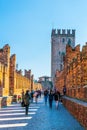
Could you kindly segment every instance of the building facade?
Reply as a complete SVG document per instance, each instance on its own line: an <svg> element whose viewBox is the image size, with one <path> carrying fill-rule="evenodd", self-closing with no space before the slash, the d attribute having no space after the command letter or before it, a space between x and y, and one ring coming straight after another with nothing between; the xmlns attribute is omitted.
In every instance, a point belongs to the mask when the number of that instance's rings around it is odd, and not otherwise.
<svg viewBox="0 0 87 130"><path fill-rule="evenodd" d="M22 76L22 71L20 70L16 70L16 55L14 54L10 56L10 47L7 43L3 48L0 49L0 106L2 106L6 104L7 103L4 103L3 104L3 100L4 98L4 102L7 102L5 101L9 99L7 98L13 97L11 96L17 95L15 96L21 95L21 94L24 89L24 93L26 90L30 90L33 89L34 85L33 80L33 75L31 74L31 70L25 70L25 74L23 75Z"/></svg>
<svg viewBox="0 0 87 130"><path fill-rule="evenodd" d="M41 83L43 91L45 89L52 89L53 85L51 79L51 77L45 76L41 76L43 77L39 77L39 81L37 82Z"/></svg>
<svg viewBox="0 0 87 130"><path fill-rule="evenodd" d="M52 79L54 79L56 71L56 70L61 71L62 70L64 65L63 64L63 56L65 55L66 51L66 45L69 44L73 49L75 46L75 30L73 30L67 29L69 30L61 29L63 30L57 29L58 30L54 29L53 28L51 35L51 75Z"/></svg>

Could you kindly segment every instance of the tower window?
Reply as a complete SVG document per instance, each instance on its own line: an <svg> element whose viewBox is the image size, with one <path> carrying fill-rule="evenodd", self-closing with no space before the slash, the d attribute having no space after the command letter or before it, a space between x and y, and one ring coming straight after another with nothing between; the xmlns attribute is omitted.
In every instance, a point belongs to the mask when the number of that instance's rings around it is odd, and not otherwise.
<svg viewBox="0 0 87 130"><path fill-rule="evenodd" d="M60 64L60 72L62 69L62 64Z"/></svg>
<svg viewBox="0 0 87 130"><path fill-rule="evenodd" d="M65 41L64 37L62 40L63 44Z"/></svg>
<svg viewBox="0 0 87 130"><path fill-rule="evenodd" d="M68 45L71 45L71 39L68 39Z"/></svg>

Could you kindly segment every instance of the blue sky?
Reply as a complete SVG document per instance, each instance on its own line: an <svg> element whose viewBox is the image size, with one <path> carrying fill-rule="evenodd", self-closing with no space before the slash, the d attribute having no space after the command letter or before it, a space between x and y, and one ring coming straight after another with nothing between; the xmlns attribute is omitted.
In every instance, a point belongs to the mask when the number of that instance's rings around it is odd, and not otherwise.
<svg viewBox="0 0 87 130"><path fill-rule="evenodd" d="M18 69L23 69L21 70L28 69L26 70L31 69L35 79L39 79L37 78L44 75L49 76L50 76L51 72L51 32L52 28L61 29L75 29L76 31L76 45L79 44L83 46L87 40L87 0L0 0L0 48L2 48L5 44L9 44L11 49L11 54L16 54L16 62L18 65Z"/></svg>

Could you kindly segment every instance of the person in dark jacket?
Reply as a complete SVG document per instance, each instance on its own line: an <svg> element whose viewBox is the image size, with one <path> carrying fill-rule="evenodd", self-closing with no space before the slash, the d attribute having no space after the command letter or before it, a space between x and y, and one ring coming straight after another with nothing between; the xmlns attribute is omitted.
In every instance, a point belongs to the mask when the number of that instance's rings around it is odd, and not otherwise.
<svg viewBox="0 0 87 130"><path fill-rule="evenodd" d="M30 101L30 97L29 90L27 90L24 97L25 110L25 114L28 115L28 108L30 104L29 99Z"/></svg>
<svg viewBox="0 0 87 130"><path fill-rule="evenodd" d="M31 102L33 103L34 92L35 91L31 90Z"/></svg>
<svg viewBox="0 0 87 130"><path fill-rule="evenodd" d="M63 94L66 95L66 86L64 84L63 89Z"/></svg>
<svg viewBox="0 0 87 130"><path fill-rule="evenodd" d="M53 92L54 91L50 90L49 95L49 107L52 108L53 98Z"/></svg>
<svg viewBox="0 0 87 130"><path fill-rule="evenodd" d="M58 106L60 98L60 93L57 89L54 94L54 98L56 105L56 109L58 109Z"/></svg>
<svg viewBox="0 0 87 130"><path fill-rule="evenodd" d="M45 106L47 103L48 95L48 91L47 88L44 92L44 94Z"/></svg>
<svg viewBox="0 0 87 130"><path fill-rule="evenodd" d="M24 107L24 97L25 93L24 95L24 90L22 90L22 99L21 106Z"/></svg>

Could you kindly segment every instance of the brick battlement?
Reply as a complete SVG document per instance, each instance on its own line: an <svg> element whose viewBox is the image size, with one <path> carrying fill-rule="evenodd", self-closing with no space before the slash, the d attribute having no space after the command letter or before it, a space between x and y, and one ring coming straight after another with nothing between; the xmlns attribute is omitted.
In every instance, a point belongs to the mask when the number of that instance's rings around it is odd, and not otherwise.
<svg viewBox="0 0 87 130"><path fill-rule="evenodd" d="M75 36L75 30L67 29L68 30L64 29L60 30L62 29L52 29L52 31L51 36L58 35L68 35L72 36L70 35Z"/></svg>
<svg viewBox="0 0 87 130"><path fill-rule="evenodd" d="M62 92L62 89L65 83L67 87L67 95L73 97L78 98L82 100L86 100L87 102L87 96L86 98L87 93L87 89L85 87L83 90L83 86L87 85L87 44L86 44L82 47L82 51L80 51L80 45L78 45L74 48L74 52L73 49L69 46L67 44L66 50L66 54L64 58L64 69L61 71L63 71L62 73L60 72L61 73L56 72L55 82L55 86ZM77 88L80 87L79 89ZM81 90L81 94L80 92Z"/></svg>
<svg viewBox="0 0 87 130"><path fill-rule="evenodd" d="M21 94L23 88L25 92L28 88L30 90L33 83L32 84L31 86L31 82L33 82L33 76L32 78L31 73L31 69L30 71L26 71L26 75L28 76L23 76L22 74L22 70L20 69L21 70L16 70L16 54L14 54L10 55L10 47L8 44L4 45L4 47L0 49L0 96L6 96L10 95L11 96L19 94Z"/></svg>

